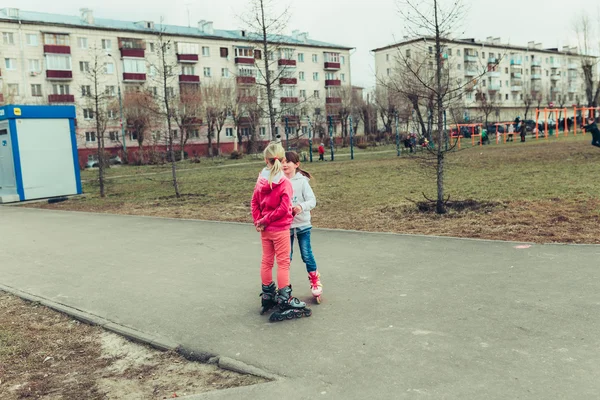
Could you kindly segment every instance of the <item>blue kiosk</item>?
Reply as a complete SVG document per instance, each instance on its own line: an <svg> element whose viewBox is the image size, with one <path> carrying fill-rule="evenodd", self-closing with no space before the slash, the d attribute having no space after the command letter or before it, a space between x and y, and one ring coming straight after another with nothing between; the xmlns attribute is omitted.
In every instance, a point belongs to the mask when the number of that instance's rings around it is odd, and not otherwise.
<svg viewBox="0 0 600 400"><path fill-rule="evenodd" d="M74 106L31 106L7 105L0 108L0 203L8 203L36 199L82 194L75 128L75 119L76 115Z"/></svg>

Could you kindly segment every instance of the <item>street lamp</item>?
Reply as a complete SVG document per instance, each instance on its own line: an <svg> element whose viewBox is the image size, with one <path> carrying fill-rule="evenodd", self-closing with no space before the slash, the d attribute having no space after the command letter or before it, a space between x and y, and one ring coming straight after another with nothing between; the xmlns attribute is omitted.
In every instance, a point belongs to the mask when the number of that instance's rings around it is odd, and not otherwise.
<svg viewBox="0 0 600 400"><path fill-rule="evenodd" d="M118 68L118 63L112 54L108 53L106 54L113 59L115 63L115 68L117 76L118 88L118 96L120 111L120 121L122 137L122 142L125 159L127 159L127 154L126 139L123 118L123 110L121 90L121 81L119 77Z"/></svg>

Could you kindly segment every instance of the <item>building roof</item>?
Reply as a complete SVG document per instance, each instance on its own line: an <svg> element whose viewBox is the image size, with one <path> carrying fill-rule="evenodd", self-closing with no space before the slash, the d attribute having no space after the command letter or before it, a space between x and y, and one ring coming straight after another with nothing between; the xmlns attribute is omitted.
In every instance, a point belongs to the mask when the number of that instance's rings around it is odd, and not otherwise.
<svg viewBox="0 0 600 400"><path fill-rule="evenodd" d="M28 23L34 23L83 28L100 29L146 33L156 32L156 30L161 29L167 34L181 36L200 38L208 38L220 40L232 40L254 42L258 40L259 36L248 32L244 37L241 30L226 30L214 29L211 33L204 32L197 27L188 27L166 24L162 25L156 24L156 29L150 29L137 22L100 18L95 17L92 25L82 20L81 16L64 15L30 11L18 10L18 17L10 16L9 9L0 9L0 20L17 21ZM301 40L297 37L289 36L271 36L270 41L292 45L316 47L346 50L350 50L354 48L311 39Z"/></svg>
<svg viewBox="0 0 600 400"><path fill-rule="evenodd" d="M442 43L451 43L463 45L477 46L519 51L532 51L553 54L565 54L580 55L571 51L561 51L557 48L549 48L545 49L525 46L518 46L507 44L489 42L477 41L474 39L442 39ZM420 37L409 39L386 46L371 50L372 52L376 52L390 49L422 41L435 41L435 37L421 36Z"/></svg>

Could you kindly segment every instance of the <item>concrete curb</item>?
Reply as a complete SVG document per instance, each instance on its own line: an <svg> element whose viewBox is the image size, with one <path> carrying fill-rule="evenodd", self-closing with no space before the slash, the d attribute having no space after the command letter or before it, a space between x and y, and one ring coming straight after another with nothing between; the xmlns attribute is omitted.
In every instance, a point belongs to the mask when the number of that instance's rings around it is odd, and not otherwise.
<svg viewBox="0 0 600 400"><path fill-rule="evenodd" d="M134 342L147 345L159 351L175 351L189 361L206 363L217 365L219 368L236 372L243 374L256 376L271 380L280 380L279 376L270 373L261 369L227 357L222 357L210 352L194 351L184 348L179 344L170 340L153 336L137 330L118 324L99 316L25 292L15 288L0 284L0 291L8 293L27 301L40 304L70 317L88 325L97 326L126 338Z"/></svg>

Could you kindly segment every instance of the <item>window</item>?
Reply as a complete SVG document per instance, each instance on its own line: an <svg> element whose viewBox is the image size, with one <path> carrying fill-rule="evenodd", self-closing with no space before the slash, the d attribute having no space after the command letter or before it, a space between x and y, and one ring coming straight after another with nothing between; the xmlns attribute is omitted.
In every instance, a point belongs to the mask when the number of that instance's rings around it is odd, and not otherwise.
<svg viewBox="0 0 600 400"><path fill-rule="evenodd" d="M149 89L148 90L153 97L157 97L158 95L158 91L157 87L149 87Z"/></svg>
<svg viewBox="0 0 600 400"><path fill-rule="evenodd" d="M193 66L187 66L187 65L182 67L182 74L185 75L195 75L195 67Z"/></svg>
<svg viewBox="0 0 600 400"><path fill-rule="evenodd" d="M85 133L86 137L86 142L90 143L92 142L96 142L96 136L95 132L87 132Z"/></svg>
<svg viewBox="0 0 600 400"><path fill-rule="evenodd" d="M70 94L70 89L68 85L57 84L53 84L52 87L52 94L62 95L66 95Z"/></svg>
<svg viewBox="0 0 600 400"><path fill-rule="evenodd" d="M45 56L46 60L46 68L49 70L64 70L69 71L72 69L71 64L71 56L69 55L48 54Z"/></svg>
<svg viewBox="0 0 600 400"><path fill-rule="evenodd" d="M266 127L260 127L259 134L261 137L265 137L266 135Z"/></svg>
<svg viewBox="0 0 600 400"><path fill-rule="evenodd" d="M255 53L254 54L252 49L248 48L235 48L235 57L242 58L255 58L256 54Z"/></svg>
<svg viewBox="0 0 600 400"><path fill-rule="evenodd" d="M173 87L167 87L166 90L166 94L168 98L173 98L175 96L174 89Z"/></svg>
<svg viewBox="0 0 600 400"><path fill-rule="evenodd" d="M79 67L81 72L89 72L89 62L85 61L80 61L79 63Z"/></svg>
<svg viewBox="0 0 600 400"><path fill-rule="evenodd" d="M6 45L14 45L14 34L9 32L3 32L3 43Z"/></svg>
<svg viewBox="0 0 600 400"><path fill-rule="evenodd" d="M149 51L152 53L156 52L155 51L155 43L153 42L148 42Z"/></svg>
<svg viewBox="0 0 600 400"><path fill-rule="evenodd" d="M109 109L107 112L107 117L110 119L115 119L116 117L116 111L112 109Z"/></svg>
<svg viewBox="0 0 600 400"><path fill-rule="evenodd" d="M221 47L220 50L220 57L223 58L227 58L229 54L228 53L228 48L224 47Z"/></svg>
<svg viewBox="0 0 600 400"><path fill-rule="evenodd" d="M389 68L387 68L386 72L387 76L390 76L391 74L391 69Z"/></svg>
<svg viewBox="0 0 600 400"><path fill-rule="evenodd" d="M9 58L5 58L5 66L7 70L16 70L16 59Z"/></svg>
<svg viewBox="0 0 600 400"><path fill-rule="evenodd" d="M188 133L189 138L199 138L199 130L197 129L191 129Z"/></svg>
<svg viewBox="0 0 600 400"><path fill-rule="evenodd" d="M176 130L172 130L172 134L174 138L178 138L178 130L174 129Z"/></svg>
<svg viewBox="0 0 600 400"><path fill-rule="evenodd" d="M81 37L80 36L77 40L79 49L87 49L88 47L88 43L87 38Z"/></svg>
<svg viewBox="0 0 600 400"><path fill-rule="evenodd" d="M17 84L8 84L7 87L9 95L14 96L19 96L20 94L19 89L19 85Z"/></svg>
<svg viewBox="0 0 600 400"><path fill-rule="evenodd" d="M112 41L109 39L102 39L101 42L102 49L107 50L111 50L112 48Z"/></svg>
<svg viewBox="0 0 600 400"><path fill-rule="evenodd" d="M485 58L485 52L482 52L481 54L481 58Z"/></svg>
<svg viewBox="0 0 600 400"><path fill-rule="evenodd" d="M298 53L298 62L304 62L304 53Z"/></svg>
<svg viewBox="0 0 600 400"><path fill-rule="evenodd" d="M233 137L233 128L226 128L225 131L225 137Z"/></svg>
<svg viewBox="0 0 600 400"><path fill-rule="evenodd" d="M386 61L389 62L390 60L390 55L388 54L386 54Z"/></svg>
<svg viewBox="0 0 600 400"><path fill-rule="evenodd" d="M88 120L93 119L94 116L93 111L92 109L86 108L87 109L83 109L83 113L84 119Z"/></svg>
<svg viewBox="0 0 600 400"><path fill-rule="evenodd" d="M205 46L203 46L202 49L202 56L207 57L211 56L210 55L210 48Z"/></svg>
<svg viewBox="0 0 600 400"><path fill-rule="evenodd" d="M452 49L450 48L448 48L447 51L448 56L452 56Z"/></svg>
<svg viewBox="0 0 600 400"><path fill-rule="evenodd" d="M318 72L314 72L313 75L313 81L318 81L319 79L319 74Z"/></svg>
<svg viewBox="0 0 600 400"><path fill-rule="evenodd" d="M138 136L137 132L133 131L130 131L129 134L129 139L133 141L136 140L138 140Z"/></svg>
<svg viewBox="0 0 600 400"><path fill-rule="evenodd" d="M111 142L118 142L119 140L119 133L116 131L110 131L109 134L109 138Z"/></svg>
<svg viewBox="0 0 600 400"><path fill-rule="evenodd" d="M335 53L327 52L325 53L324 54L324 61L327 62L336 63L340 63L340 55L339 53Z"/></svg>
<svg viewBox="0 0 600 400"><path fill-rule="evenodd" d="M508 68L505 68L505 73L508 73Z"/></svg>
<svg viewBox="0 0 600 400"><path fill-rule="evenodd" d="M345 58L344 56L340 56L340 64L343 65L345 64Z"/></svg>
<svg viewBox="0 0 600 400"><path fill-rule="evenodd" d="M227 78L229 77L229 72L228 68L223 68L222 67L221 72L222 77Z"/></svg>
<svg viewBox="0 0 600 400"><path fill-rule="evenodd" d="M63 34L45 33L44 36L44 44L50 45L69 46L70 44L70 40L69 35Z"/></svg>
<svg viewBox="0 0 600 400"><path fill-rule="evenodd" d="M299 79L300 81L304 81L305 79L305 73L301 71L299 73Z"/></svg>
<svg viewBox="0 0 600 400"><path fill-rule="evenodd" d="M305 99L306 97L306 91L305 89L301 89L299 92L299 95L300 97Z"/></svg>
<svg viewBox="0 0 600 400"><path fill-rule="evenodd" d="M319 90L315 90L313 95L316 99L320 98L320 95Z"/></svg>
<svg viewBox="0 0 600 400"><path fill-rule="evenodd" d="M199 45L197 44L192 43L178 42L177 45L177 54L192 54L197 55L199 52Z"/></svg>
<svg viewBox="0 0 600 400"><path fill-rule="evenodd" d="M32 59L28 60L29 67L29 71L32 72L40 72L41 70L40 64L40 60L35 59Z"/></svg>
<svg viewBox="0 0 600 400"><path fill-rule="evenodd" d="M89 85L84 85L80 87L82 88L81 89L82 97L91 96L91 86Z"/></svg>
<svg viewBox="0 0 600 400"><path fill-rule="evenodd" d="M268 59L272 61L273 59L274 61L274 55L272 51L269 51L268 54Z"/></svg>
<svg viewBox="0 0 600 400"><path fill-rule="evenodd" d="M42 89L40 84L32 84L31 87L31 95L35 97L39 97L42 96Z"/></svg>
<svg viewBox="0 0 600 400"><path fill-rule="evenodd" d="M312 57L312 62L314 63L318 63L318 56L317 54L313 54Z"/></svg>
<svg viewBox="0 0 600 400"><path fill-rule="evenodd" d="M146 64L145 60L131 59L123 59L123 72L126 73L146 73Z"/></svg>
<svg viewBox="0 0 600 400"><path fill-rule="evenodd" d="M105 95L110 97L114 97L115 95L115 86L106 86L105 89Z"/></svg>
<svg viewBox="0 0 600 400"><path fill-rule="evenodd" d="M36 34L26 34L26 39L27 45L32 46L38 46L38 35Z"/></svg>
<svg viewBox="0 0 600 400"><path fill-rule="evenodd" d="M302 134L304 135L308 135L308 127L306 126L302 126Z"/></svg>
<svg viewBox="0 0 600 400"><path fill-rule="evenodd" d="M406 49L405 55L406 53L406 58L410 58L411 56L411 51L410 49Z"/></svg>
<svg viewBox="0 0 600 400"><path fill-rule="evenodd" d="M209 67L204 67L203 72L204 73L204 77L211 77L211 68Z"/></svg>
<svg viewBox="0 0 600 400"><path fill-rule="evenodd" d="M458 48L456 52L457 56L460 56L461 54L460 48L459 50Z"/></svg>
<svg viewBox="0 0 600 400"><path fill-rule="evenodd" d="M111 62L104 64L104 73L107 74L113 74L114 72L114 64Z"/></svg>
<svg viewBox="0 0 600 400"><path fill-rule="evenodd" d="M461 70L461 64L457 64L457 70Z"/></svg>
<svg viewBox="0 0 600 400"><path fill-rule="evenodd" d="M429 46L428 49L428 53L431 54L432 54L433 50L431 46Z"/></svg>
<svg viewBox="0 0 600 400"><path fill-rule="evenodd" d="M523 94L520 94L520 100L523 100Z"/></svg>
<svg viewBox="0 0 600 400"><path fill-rule="evenodd" d="M261 50L254 50L254 58L258 60L261 60L262 59L262 55Z"/></svg>
<svg viewBox="0 0 600 400"><path fill-rule="evenodd" d="M341 73L340 76L342 82L345 82L345 74L343 73Z"/></svg>

